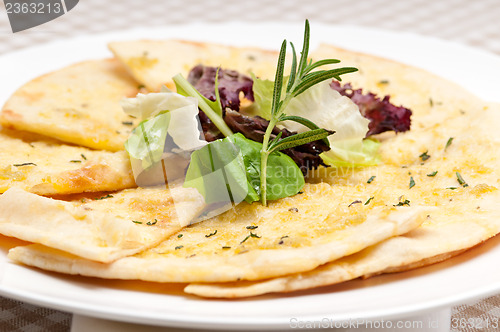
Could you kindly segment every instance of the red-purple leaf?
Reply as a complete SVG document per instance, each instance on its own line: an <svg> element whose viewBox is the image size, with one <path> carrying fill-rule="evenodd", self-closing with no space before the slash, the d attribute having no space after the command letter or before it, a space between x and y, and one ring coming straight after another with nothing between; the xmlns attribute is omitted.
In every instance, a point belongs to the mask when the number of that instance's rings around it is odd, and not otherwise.
<svg viewBox="0 0 500 332"><path fill-rule="evenodd" d="M342 95L349 97L359 108L362 115L370 120L369 129L366 136L369 136L381 133L387 131L403 132L410 129L411 121L411 110L401 106L396 106L391 103L388 95L381 99L371 92L363 94L362 89L353 89L350 83L347 83L342 86L339 82L333 80L330 86Z"/></svg>

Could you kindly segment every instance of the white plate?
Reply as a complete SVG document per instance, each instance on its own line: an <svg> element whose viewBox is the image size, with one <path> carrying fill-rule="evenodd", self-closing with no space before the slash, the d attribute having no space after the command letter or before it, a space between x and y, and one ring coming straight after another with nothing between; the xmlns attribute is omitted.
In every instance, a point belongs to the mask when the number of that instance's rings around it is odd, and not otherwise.
<svg viewBox="0 0 500 332"><path fill-rule="evenodd" d="M237 301L206 300L184 295L181 286L64 276L23 267L10 263L4 255L11 244L2 239L0 255L0 294L40 305L96 317L148 324L183 327L221 329L265 329L289 328L291 320L310 321L332 320L336 322L345 322L357 319L393 319L421 314L432 310L500 292L500 270L497 263L500 256L500 238L496 238L458 257L443 263L409 272L382 276L362 281L357 280L312 291L281 295L272 295ZM302 24L232 24L228 25L201 25L175 26L149 30L138 30L77 38L11 53L0 57L0 103L4 102L17 87L40 74L81 60L111 56L105 42L121 39L152 38L166 38L170 37L277 48L284 37L301 46L303 29ZM414 35L346 26L325 26L312 23L312 48L320 42L327 42L351 49L384 56L421 67L458 83L486 100L500 102L500 57L460 45Z"/></svg>

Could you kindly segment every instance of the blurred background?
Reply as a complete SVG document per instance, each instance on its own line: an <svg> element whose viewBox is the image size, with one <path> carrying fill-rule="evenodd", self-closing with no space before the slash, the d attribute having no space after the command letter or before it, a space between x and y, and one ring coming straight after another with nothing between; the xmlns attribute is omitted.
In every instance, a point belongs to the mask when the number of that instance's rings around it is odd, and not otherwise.
<svg viewBox="0 0 500 332"><path fill-rule="evenodd" d="M500 54L500 0L479 0L475 1L457 0L407 0L403 1L387 0L310 0L306 1L288 0L255 0L247 1L225 0L161 0L135 1L129 0L115 1L81 0L72 10L54 20L34 28L13 34L8 21L3 1L0 2L0 54L36 44L84 34L121 30L133 27L151 27L182 23L205 22L215 23L233 21L255 22L256 23L269 21L302 22L307 18L314 22L333 24L345 24L408 32L450 40L477 47Z"/></svg>

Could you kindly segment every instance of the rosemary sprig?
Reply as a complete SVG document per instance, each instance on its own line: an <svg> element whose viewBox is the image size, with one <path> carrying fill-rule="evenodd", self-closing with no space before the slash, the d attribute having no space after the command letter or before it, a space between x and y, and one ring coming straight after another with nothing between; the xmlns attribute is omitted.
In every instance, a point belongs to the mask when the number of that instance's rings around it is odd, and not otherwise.
<svg viewBox="0 0 500 332"><path fill-rule="evenodd" d="M279 55L277 68L275 77L270 121L264 136L261 152L260 192L262 205L266 205L267 186L266 181L268 156L273 152L304 144L318 140L323 140L335 132L320 128L310 121L304 118L296 116L286 116L285 111L291 100L315 85L328 79L334 78L341 81L340 75L357 71L357 69L352 67L345 67L328 70L314 70L321 66L341 62L336 59L326 59L315 62L308 61L309 44L310 36L310 29L308 20L306 19L302 52L299 60L297 62L297 57L293 43L290 43L292 50L292 63L289 78L284 97L281 97L284 79L284 71L287 41L283 41ZM306 132L294 135L282 139L280 134L274 140L270 141L272 131L278 122L288 120L299 122L312 130Z"/></svg>

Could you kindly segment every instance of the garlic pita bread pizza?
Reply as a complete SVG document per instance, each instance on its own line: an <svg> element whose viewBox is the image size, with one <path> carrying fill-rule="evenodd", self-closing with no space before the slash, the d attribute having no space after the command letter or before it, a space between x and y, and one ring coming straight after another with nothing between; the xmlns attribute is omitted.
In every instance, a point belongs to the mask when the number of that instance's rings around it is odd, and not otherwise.
<svg viewBox="0 0 500 332"><path fill-rule="evenodd" d="M39 77L27 83L16 91L4 105L0 114L0 123L6 127L27 131L51 137L65 142L96 149L115 151L123 150L123 145L136 122L122 111L119 101L125 97L135 96L139 90L139 85L114 58L103 60L91 60L73 65Z"/></svg>
<svg viewBox="0 0 500 332"><path fill-rule="evenodd" d="M0 127L0 193L12 187L19 188L36 194L45 195L68 194L86 192L95 192L130 188L136 186L130 165L129 157L124 151L116 152L93 150L87 148L63 144L59 141L42 136L21 131L10 130Z"/></svg>
<svg viewBox="0 0 500 332"><path fill-rule="evenodd" d="M107 264L97 263L51 250L46 250L40 245L16 248L10 251L9 257L25 264L59 272L105 278L126 279L136 279L159 282L219 281L254 280L284 275L298 271L308 271L324 263L353 253L389 237L404 233L418 226L427 216L426 209L417 208L411 209L373 205L348 208L348 200L361 194L355 190L346 188L340 190L327 184L305 185L303 194L276 201L265 207L261 205L241 203L234 210L190 226L151 249L130 257L126 257Z"/></svg>
<svg viewBox="0 0 500 332"><path fill-rule="evenodd" d="M443 194L444 198L453 200L453 203L438 207L420 227L406 234L388 239L376 245L372 246L357 253L323 265L311 271L257 282L235 282L231 283L191 284L185 288L185 292L205 297L222 298L239 298L279 292L290 292L335 284L361 277L369 277L383 273L390 273L404 271L443 261L477 245L500 233L500 214L497 207L500 196L498 189L491 187L478 185L469 193L462 192L451 197L443 192L433 192L437 194ZM481 198L480 204L477 198Z"/></svg>

